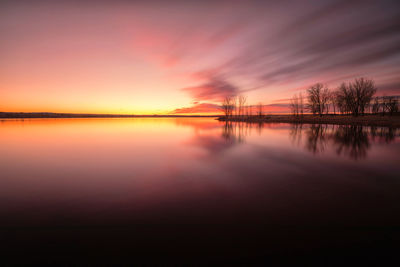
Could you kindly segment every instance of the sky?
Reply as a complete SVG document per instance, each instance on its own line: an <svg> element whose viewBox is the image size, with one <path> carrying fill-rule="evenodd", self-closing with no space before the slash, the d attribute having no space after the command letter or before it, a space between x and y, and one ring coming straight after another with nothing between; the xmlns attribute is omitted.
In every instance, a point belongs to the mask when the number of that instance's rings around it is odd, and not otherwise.
<svg viewBox="0 0 400 267"><path fill-rule="evenodd" d="M400 1L379 0L375 1L364 0L326 1L319 0L297 1L154 1L150 0L144 1L62 1L4 1L0 1L0 111L17 112L56 112L134 114L214 114L220 112L219 105L225 96L245 95L249 104L264 103L266 112L275 113L287 112L289 100L294 94L303 91L314 83L322 82L332 89L359 76L374 79L379 95L400 95Z"/></svg>

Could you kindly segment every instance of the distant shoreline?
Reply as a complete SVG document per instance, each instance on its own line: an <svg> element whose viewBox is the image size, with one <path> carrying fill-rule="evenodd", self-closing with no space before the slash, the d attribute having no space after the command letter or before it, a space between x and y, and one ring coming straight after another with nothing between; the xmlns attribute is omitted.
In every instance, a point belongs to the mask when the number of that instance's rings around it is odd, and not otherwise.
<svg viewBox="0 0 400 267"><path fill-rule="evenodd" d="M320 116L306 114L302 116L296 117L292 115L276 115L254 116L233 117L228 119L224 116L218 115L142 115L120 114L89 114L67 113L52 113L40 112L36 113L14 112L0 112L0 119L26 119L47 118L51 119L64 118L215 118L220 121L255 123L296 123L319 124L353 125L368 126L376 126L400 128L400 115L389 116L375 115L367 115L355 117L348 115L332 115L332 114Z"/></svg>
<svg viewBox="0 0 400 267"><path fill-rule="evenodd" d="M296 117L292 115L279 115L255 116L234 117L230 118L222 117L221 116L217 119L220 121L243 122L252 123L295 123L318 124L325 124L348 125L373 126L391 127L400 128L400 115L389 116L375 115L367 115L355 117L350 115L332 115L332 114L320 116L311 115L307 115Z"/></svg>
<svg viewBox="0 0 400 267"><path fill-rule="evenodd" d="M217 117L220 115L141 115L119 114L89 114L67 113L54 113L40 112L36 113L14 112L0 112L0 119L8 119L43 118L173 118L178 117L176 118L185 117Z"/></svg>

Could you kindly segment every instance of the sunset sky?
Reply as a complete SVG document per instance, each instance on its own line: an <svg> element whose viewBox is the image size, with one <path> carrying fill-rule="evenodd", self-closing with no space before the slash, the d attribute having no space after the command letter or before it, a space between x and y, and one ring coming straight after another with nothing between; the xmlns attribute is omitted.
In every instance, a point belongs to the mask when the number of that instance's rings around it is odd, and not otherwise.
<svg viewBox="0 0 400 267"><path fill-rule="evenodd" d="M333 88L346 81L362 76L374 79L378 88L378 95L400 95L400 1L322 1L318 0L300 1L86 1L22 1L0 1L0 111L142 114L205 114L218 112L218 104L227 95L247 95L250 104L264 103L268 112L287 112L288 98L316 82L322 82Z"/></svg>

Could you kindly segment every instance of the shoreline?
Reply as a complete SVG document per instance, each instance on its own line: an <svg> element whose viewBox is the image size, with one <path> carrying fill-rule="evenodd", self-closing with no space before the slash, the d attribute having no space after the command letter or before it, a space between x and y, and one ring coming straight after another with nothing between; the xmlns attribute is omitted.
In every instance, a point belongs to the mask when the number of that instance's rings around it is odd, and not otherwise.
<svg viewBox="0 0 400 267"><path fill-rule="evenodd" d="M313 115L304 115L299 117L295 117L291 115L273 115L244 117L234 117L230 118L222 117L217 118L217 120L222 121L238 122L257 123L290 123L313 124L324 124L347 125L372 126L383 127L389 127L400 128L400 116L398 115L389 116L375 115L366 115L362 116L354 117L350 115L335 115L329 114L321 117Z"/></svg>
<svg viewBox="0 0 400 267"><path fill-rule="evenodd" d="M34 119L83 118L215 118L219 121L241 122L252 123L281 123L324 124L347 125L373 126L382 127L389 127L400 128L400 115L395 115L391 116L373 115L368 114L363 116L354 117L350 115L336 115L330 114L321 116L307 114L302 116L296 117L292 115L273 115L255 116L233 117L228 119L224 116L216 115L141 115L119 114L91 114L69 113L55 113L39 112L35 113L15 112L0 112L0 120L5 119Z"/></svg>
<svg viewBox="0 0 400 267"><path fill-rule="evenodd" d="M15 112L0 112L0 119L19 119L42 118L183 118L187 117L189 118L194 117L205 118L209 117L210 118L215 118L220 116L218 115L142 115L120 114L91 114L69 113L55 113L39 112L35 113Z"/></svg>

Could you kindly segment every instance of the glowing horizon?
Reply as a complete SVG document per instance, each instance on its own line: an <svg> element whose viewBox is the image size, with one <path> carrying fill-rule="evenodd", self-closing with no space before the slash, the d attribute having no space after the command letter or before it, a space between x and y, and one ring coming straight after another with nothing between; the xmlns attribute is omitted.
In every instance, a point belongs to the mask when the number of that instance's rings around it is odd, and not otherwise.
<svg viewBox="0 0 400 267"><path fill-rule="evenodd" d="M280 3L215 1L201 4L195 1L148 1L144 3L121 1L98 1L95 6L89 1L60 1L56 3L42 0L34 3L27 1L3 1L0 5L0 30L2 34L0 49L0 112L35 112L158 115L200 115L219 114L218 105L225 96L242 94L248 96L248 103L252 105L262 102L269 113L284 113L288 111L288 99L294 94L317 82L321 82L333 88L344 82L362 76L374 79L381 95L400 95L400 77L398 73L400 62L399 5L391 1L314 1L307 5L297 2L284 1Z"/></svg>

